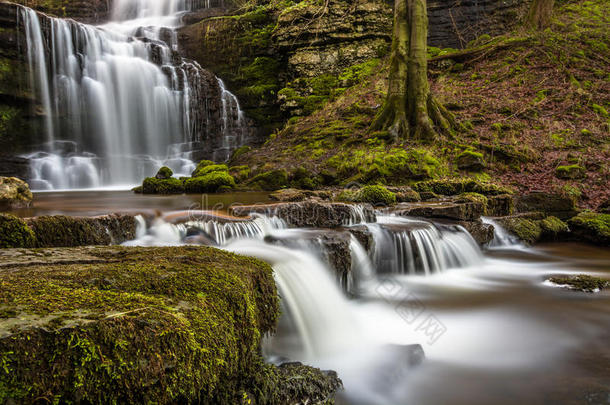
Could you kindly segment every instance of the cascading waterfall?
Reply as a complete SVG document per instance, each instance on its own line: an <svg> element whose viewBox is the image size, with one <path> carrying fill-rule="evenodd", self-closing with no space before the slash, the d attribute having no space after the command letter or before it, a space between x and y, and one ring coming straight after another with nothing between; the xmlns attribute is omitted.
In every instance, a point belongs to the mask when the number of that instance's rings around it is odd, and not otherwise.
<svg viewBox="0 0 610 405"><path fill-rule="evenodd" d="M113 2L112 23L97 27L69 20L46 17L42 18L32 10L24 7L18 16L23 22L32 87L40 103L45 124L46 141L38 151L27 156L31 160L31 187L36 190L86 188L138 184L144 177L152 175L162 165L170 166L177 176L190 174L194 167L190 150L200 135L201 123L208 118L200 113L208 107L201 93L205 87L202 83L201 67L178 56L175 50L176 38L173 28L179 26L179 15L195 6L203 6L205 2L186 0L117 0ZM244 118L236 98L219 83L222 103L220 134L226 144L219 158L226 159L243 140Z"/></svg>
<svg viewBox="0 0 610 405"><path fill-rule="evenodd" d="M372 259L378 274L420 274L429 275L449 268L470 266L479 262L482 258L479 248L469 233L463 227L441 228L429 222L394 216L378 216L377 223L367 225L373 235L374 241L374 250Z"/></svg>
<svg viewBox="0 0 610 405"><path fill-rule="evenodd" d="M523 247L518 238L515 237L510 234L499 224L493 220L489 218L485 217L481 217L482 222L486 224L492 225L494 229L494 236L492 240L488 244L488 248L514 248Z"/></svg>

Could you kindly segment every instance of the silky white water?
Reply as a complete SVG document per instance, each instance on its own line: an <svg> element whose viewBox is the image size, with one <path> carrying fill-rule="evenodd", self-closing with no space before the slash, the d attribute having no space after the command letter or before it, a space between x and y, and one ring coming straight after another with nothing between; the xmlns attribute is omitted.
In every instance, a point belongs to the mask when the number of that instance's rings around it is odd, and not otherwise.
<svg viewBox="0 0 610 405"><path fill-rule="evenodd" d="M39 101L45 132L38 152L29 154L32 188L36 190L97 188L141 183L144 177L154 175L159 166L168 165L177 176L189 175L195 166L190 152L194 141L198 140L207 118L199 93L203 88L201 69L196 63L182 59L175 53L176 39L174 28L180 25L180 15L194 6L198 7L206 3L181 0L118 0L113 2L112 21L97 27L63 19L47 18L48 28L42 29L39 16L31 9L23 8L19 16L25 28L27 55L31 73L30 84ZM213 83L221 88L221 127L217 135L226 144L216 158L224 161L243 140L244 118L236 98L221 84Z"/></svg>

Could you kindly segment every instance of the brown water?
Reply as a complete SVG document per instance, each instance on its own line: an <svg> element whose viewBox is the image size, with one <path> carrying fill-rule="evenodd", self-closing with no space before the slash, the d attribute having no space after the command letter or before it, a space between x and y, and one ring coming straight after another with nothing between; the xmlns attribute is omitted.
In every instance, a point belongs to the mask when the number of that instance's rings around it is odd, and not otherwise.
<svg viewBox="0 0 610 405"><path fill-rule="evenodd" d="M199 194L177 195L148 195L136 194L131 191L82 191L44 192L34 193L34 202L31 208L13 210L14 214L23 217L50 215L92 216L118 212L137 212L190 210L209 210L226 211L229 206L239 204L245 205L270 202L268 193L260 192L243 192L227 194Z"/></svg>

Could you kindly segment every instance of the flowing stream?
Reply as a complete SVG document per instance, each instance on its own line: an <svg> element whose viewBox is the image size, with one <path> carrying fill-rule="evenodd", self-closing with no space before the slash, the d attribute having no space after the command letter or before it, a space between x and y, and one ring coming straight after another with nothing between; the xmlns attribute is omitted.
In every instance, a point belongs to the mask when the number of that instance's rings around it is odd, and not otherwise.
<svg viewBox="0 0 610 405"><path fill-rule="evenodd" d="M225 218L185 219L182 214L169 214L140 226L140 237L126 245L159 245L193 243L213 244L230 251L257 257L270 263L274 269L282 304L282 312L277 333L265 340L263 349L270 361L299 360L322 368L336 370L346 385L338 403L353 404L487 404L608 403L610 373L607 368L610 350L607 344L610 333L610 293L589 294L550 287L543 281L551 275L585 273L610 277L610 252L581 245L559 244L532 249L513 243L499 228L493 246L482 252L464 228L415 219L378 215L374 223L353 223L345 228L365 226L372 235L373 243L367 251L354 236L348 238L353 284L341 286L324 254L327 230L288 228L285 222L275 217L258 215L252 219L226 222Z"/></svg>
<svg viewBox="0 0 610 405"><path fill-rule="evenodd" d="M227 90L221 80L206 72L195 62L184 59L178 55L175 28L180 25L180 16L194 7L206 7L206 1L186 0L117 0L112 2L111 22L100 26L92 26L65 19L42 17L29 8L22 8L17 18L23 22L26 42L24 47L31 74L30 83L39 103L40 112L44 120L44 141L36 152L29 154L31 173L31 187L36 190L76 189L130 186L140 183L144 177L154 175L159 166L166 165L173 169L176 176L189 175L194 168L202 139L216 138L220 140L211 158L221 161L228 159L230 153L244 142L245 120L236 97ZM209 100L215 93L217 101ZM215 110L210 105L219 104Z"/></svg>

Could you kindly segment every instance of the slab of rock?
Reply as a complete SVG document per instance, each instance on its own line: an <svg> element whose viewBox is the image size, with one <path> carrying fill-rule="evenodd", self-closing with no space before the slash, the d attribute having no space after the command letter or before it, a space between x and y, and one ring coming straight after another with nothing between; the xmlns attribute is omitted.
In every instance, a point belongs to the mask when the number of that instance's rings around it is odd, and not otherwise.
<svg viewBox="0 0 610 405"><path fill-rule="evenodd" d="M437 202L439 203L409 204L399 204L393 211L396 215L405 216L429 218L444 218L465 221L469 221L478 220L484 213L484 204L477 202L467 202L463 203L445 202Z"/></svg>
<svg viewBox="0 0 610 405"><path fill-rule="evenodd" d="M555 216L563 220L568 219L578 214L575 200L571 197L565 194L539 191L533 191L523 195L515 195L515 207L517 213L532 212L543 212L549 215Z"/></svg>
<svg viewBox="0 0 610 405"><path fill-rule="evenodd" d="M134 215L118 214L111 214L97 217L72 217L60 215L56 216L44 216L29 218L23 220L34 233L37 247L68 247L102 245L120 244L128 240L136 239L136 221Z"/></svg>
<svg viewBox="0 0 610 405"><path fill-rule="evenodd" d="M271 204L262 205L236 206L231 207L230 214L237 216L247 216L253 213L257 213L272 216L276 216L286 221L288 225L296 227L335 228L340 226L367 222L374 222L376 218L375 213L369 204L357 205L342 203L331 203L308 200L303 202Z"/></svg>
<svg viewBox="0 0 610 405"><path fill-rule="evenodd" d="M514 203L513 196L508 194L501 194L503 195L492 196L488 196L487 207L487 215L492 216L506 216L514 214Z"/></svg>
<svg viewBox="0 0 610 405"><path fill-rule="evenodd" d="M479 245L484 245L492 241L494 237L494 229L493 225L484 223L480 220L475 221L463 221L456 223L462 226L466 229Z"/></svg>
<svg viewBox="0 0 610 405"><path fill-rule="evenodd" d="M211 248L197 247L130 248L120 247L96 247L90 248L38 249L0 249L0 357L3 367L0 377L2 399L7 403L34 403L51 394L58 403L243 403L244 399L252 403L319 403L332 398L342 384L336 374L301 365L273 366L265 363L260 353L260 338L275 328L279 313L279 299L271 267L262 261Z"/></svg>
<svg viewBox="0 0 610 405"><path fill-rule="evenodd" d="M27 183L19 178L13 177L0 177L0 210L4 210L29 207L32 202L33 196Z"/></svg>

